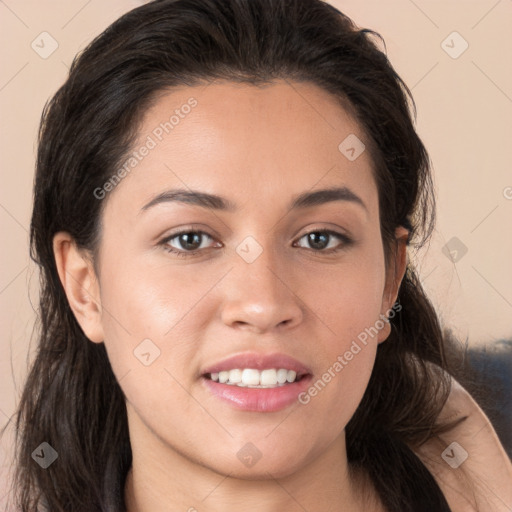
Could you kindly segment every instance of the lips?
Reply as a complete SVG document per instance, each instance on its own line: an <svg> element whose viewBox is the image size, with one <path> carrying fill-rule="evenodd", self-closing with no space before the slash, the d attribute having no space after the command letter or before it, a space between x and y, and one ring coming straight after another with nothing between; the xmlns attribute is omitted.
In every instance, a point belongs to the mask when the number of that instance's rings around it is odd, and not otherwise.
<svg viewBox="0 0 512 512"><path fill-rule="evenodd" d="M230 357L205 368L201 374L202 381L207 392L226 404L236 409L249 412L276 412L290 406L298 401L298 396L307 389L312 379L311 371L307 366L295 359L284 354L266 354L246 353ZM297 380L266 389L259 387L240 387L236 385L219 382L211 379L212 374L217 375L221 372L226 372L236 369L250 369L262 371L276 368L289 370L297 374Z"/></svg>

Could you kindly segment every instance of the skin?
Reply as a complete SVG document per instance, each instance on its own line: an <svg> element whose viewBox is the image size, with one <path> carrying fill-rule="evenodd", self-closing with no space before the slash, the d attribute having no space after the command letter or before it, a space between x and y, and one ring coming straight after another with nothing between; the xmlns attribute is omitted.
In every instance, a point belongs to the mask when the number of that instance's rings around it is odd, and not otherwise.
<svg viewBox="0 0 512 512"><path fill-rule="evenodd" d="M344 428L358 406L369 381L378 345L390 335L387 323L308 405L296 404L278 412L262 413L237 410L208 393L199 377L205 366L242 352L285 353L308 365L316 381L346 351L361 332L372 326L393 306L406 264L405 229L397 229L396 253L386 268L381 237L377 193L369 150L350 162L337 147L351 133L363 141L367 138L358 123L327 93L313 85L278 82L265 87L218 82L211 85L177 89L163 95L145 115L136 147L192 95L199 104L106 196L96 274L89 254L79 251L67 233L57 233L53 242L59 273L75 316L91 342L104 343L114 372L125 395L134 463L125 487L129 512L181 510L218 511L229 509L271 511L327 510L342 507L344 511L382 510L365 475L348 472ZM162 192L179 187L221 195L236 205L235 212L219 211L177 202L163 202L143 211L142 207ZM298 194L335 186L346 186L364 202L336 201L292 211L287 206ZM197 255L184 258L168 252L162 240L185 229L207 232ZM305 234L327 228L352 238L350 245L332 236L328 247L341 247L331 255L311 247ZM146 338L160 349L160 356L147 367L132 352ZM252 236L264 251L249 264L235 250L247 236ZM253 467L245 467L236 455L250 441L263 455ZM177 237L171 246L185 252Z"/></svg>
<svg viewBox="0 0 512 512"><path fill-rule="evenodd" d="M439 421L452 421L466 417L464 421L448 432L433 438L423 445L413 449L437 481L453 512L478 512L482 511L505 512L512 510L512 464L503 447L489 419L470 395L459 383L452 379L452 387L450 395L439 417ZM450 467L440 455L445 454L460 453L461 449L467 453L467 458L456 468ZM454 441L459 445L452 453Z"/></svg>

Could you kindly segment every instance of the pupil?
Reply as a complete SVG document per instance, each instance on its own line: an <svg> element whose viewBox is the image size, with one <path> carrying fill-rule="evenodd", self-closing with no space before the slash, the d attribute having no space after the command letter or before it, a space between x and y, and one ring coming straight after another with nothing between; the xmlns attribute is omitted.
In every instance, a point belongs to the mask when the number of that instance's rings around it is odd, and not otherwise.
<svg viewBox="0 0 512 512"><path fill-rule="evenodd" d="M328 236L328 234L324 233L310 233L309 236L309 240L310 244L313 248L320 249L324 248L328 244L327 240ZM322 241L318 242L318 238L322 238Z"/></svg>
<svg viewBox="0 0 512 512"><path fill-rule="evenodd" d="M190 249L195 249L200 246L200 235L197 233L185 233L180 236L180 242L183 248Z"/></svg>

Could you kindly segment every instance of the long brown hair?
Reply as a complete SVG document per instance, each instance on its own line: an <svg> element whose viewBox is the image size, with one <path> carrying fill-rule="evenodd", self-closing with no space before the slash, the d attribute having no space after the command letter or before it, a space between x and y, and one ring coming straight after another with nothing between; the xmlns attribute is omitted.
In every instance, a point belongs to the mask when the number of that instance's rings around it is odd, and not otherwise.
<svg viewBox="0 0 512 512"><path fill-rule="evenodd" d="M278 79L308 81L333 94L351 110L369 138L378 188L381 229L386 256L390 256L396 226L410 228L409 247L418 247L429 238L434 224L434 200L428 155L413 126L414 103L409 91L380 48L381 37L373 31L359 29L349 18L321 0L157 0L128 12L97 37L73 62L68 79L44 109L40 127L31 229L31 256L39 266L41 285L38 347L16 414L17 467L14 497L21 512L44 510L72 512L124 511L123 486L132 460L124 396L112 370L103 344L91 343L81 330L71 310L58 277L52 246L53 235L61 230L71 234L79 246L94 253L98 245L102 208L109 197L100 202L93 192L113 175L134 142L142 115L158 93L170 87L224 79L258 85ZM345 430L350 467L361 467L368 473L384 505L391 511L449 511L448 505L434 479L411 450L448 426L435 423L450 390L447 376L435 368L446 368L442 333L434 310L410 263L399 291L401 310L392 320L392 331L387 341L379 346L374 369L363 400ZM30 454L42 442L48 442L59 454L57 461L45 470L33 461Z"/></svg>

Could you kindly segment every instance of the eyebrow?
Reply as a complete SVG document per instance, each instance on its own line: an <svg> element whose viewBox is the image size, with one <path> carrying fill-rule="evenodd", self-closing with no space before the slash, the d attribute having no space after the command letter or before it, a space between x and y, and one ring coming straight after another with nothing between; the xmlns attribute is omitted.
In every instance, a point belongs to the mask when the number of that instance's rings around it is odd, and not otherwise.
<svg viewBox="0 0 512 512"><path fill-rule="evenodd" d="M194 190L176 189L163 192L155 197L142 207L141 211L145 211L158 204L172 202L179 202L216 210L221 211L233 212L237 210L236 204L227 199L220 196ZM293 198L289 207L290 210L301 209L319 205L335 201L345 201L357 204L367 210L366 206L362 199L348 188L344 186L313 191L304 192Z"/></svg>

